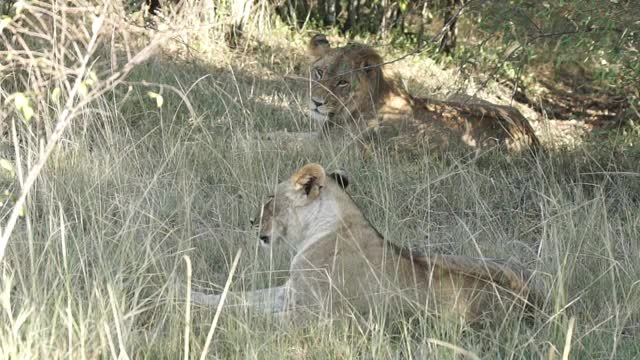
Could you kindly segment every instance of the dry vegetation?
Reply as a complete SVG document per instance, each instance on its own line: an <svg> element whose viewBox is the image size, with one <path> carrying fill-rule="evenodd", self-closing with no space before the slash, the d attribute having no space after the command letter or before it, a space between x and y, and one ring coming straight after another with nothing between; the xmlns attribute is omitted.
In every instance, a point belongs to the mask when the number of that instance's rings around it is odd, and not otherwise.
<svg viewBox="0 0 640 360"><path fill-rule="evenodd" d="M266 130L312 130L304 114L307 85L303 43L308 35L268 25L259 12L245 30L246 43L232 51L223 41L224 11L215 15L188 5L169 22L157 19L156 30L143 29L115 2L57 7L33 1L12 21L3 24L0 52L0 172L2 249L6 248L0 267L0 358L172 358L201 356L216 309L189 307L176 292L175 281L188 284L185 256L191 259L193 286L203 291L220 291L237 250L243 249L232 289L258 288L283 282L289 251L284 245L268 253L261 249L248 222L262 198L273 185L307 161L348 169L353 178L351 193L380 232L394 242L423 247L429 251L513 259L538 271L550 289L544 314L530 323L515 318L478 328L421 313L410 319L356 316L304 325L278 325L268 317L241 309L223 308L207 354L213 358L481 358L636 358L640 351L640 153L633 128L627 128L623 137L575 137L584 141L552 151L540 161L492 153L476 158L425 155L410 159L383 153L365 160L342 138L325 139L319 146L283 147L262 139ZM503 104L510 104L509 89L420 55L395 65L412 91L442 98L462 92ZM554 123L523 105L518 105L543 137ZM390 58L397 51L382 48Z"/></svg>

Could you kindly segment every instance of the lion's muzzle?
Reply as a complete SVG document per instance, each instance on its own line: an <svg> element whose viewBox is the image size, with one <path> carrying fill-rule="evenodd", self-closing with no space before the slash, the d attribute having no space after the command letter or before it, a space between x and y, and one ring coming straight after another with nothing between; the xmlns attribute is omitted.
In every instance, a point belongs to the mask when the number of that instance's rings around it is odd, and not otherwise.
<svg viewBox="0 0 640 360"><path fill-rule="evenodd" d="M309 101L309 110L308 112L310 117L314 120L320 123L320 125L324 124L328 120L329 116L329 110L325 100L312 96Z"/></svg>

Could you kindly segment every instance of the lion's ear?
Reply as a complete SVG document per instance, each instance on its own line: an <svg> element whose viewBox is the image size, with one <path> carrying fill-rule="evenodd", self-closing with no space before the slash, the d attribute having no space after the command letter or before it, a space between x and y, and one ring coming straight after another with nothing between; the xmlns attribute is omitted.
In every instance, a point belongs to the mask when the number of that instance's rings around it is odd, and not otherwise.
<svg viewBox="0 0 640 360"><path fill-rule="evenodd" d="M292 176L291 180L296 191L300 191L307 199L312 200L318 197L322 188L323 188L326 182L326 174L324 169L321 165L312 163L306 165L299 170Z"/></svg>
<svg viewBox="0 0 640 360"><path fill-rule="evenodd" d="M315 34L310 40L307 47L309 57L314 61L322 57L327 54L331 47L328 40L324 34Z"/></svg>
<svg viewBox="0 0 640 360"><path fill-rule="evenodd" d="M348 172L343 169L339 169L329 174L329 177L333 179L342 189L346 189L349 185L350 181Z"/></svg>
<svg viewBox="0 0 640 360"><path fill-rule="evenodd" d="M368 74L377 73L381 71L381 67L383 63L381 56L374 50L368 47L362 47L358 53L356 66L363 71Z"/></svg>

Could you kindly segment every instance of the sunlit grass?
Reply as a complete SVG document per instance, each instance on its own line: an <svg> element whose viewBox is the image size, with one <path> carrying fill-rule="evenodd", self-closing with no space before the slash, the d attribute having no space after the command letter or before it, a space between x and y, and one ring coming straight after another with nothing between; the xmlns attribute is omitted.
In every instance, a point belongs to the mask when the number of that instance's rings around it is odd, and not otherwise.
<svg viewBox="0 0 640 360"><path fill-rule="evenodd" d="M214 358L414 358L457 359L464 353L486 358L559 358L568 350L573 358L632 358L640 352L637 327L640 320L640 209L639 161L629 157L617 163L589 146L538 160L489 153L475 160L453 156L404 159L389 153L366 159L340 138L301 148L282 149L260 138L261 130L280 129L304 130L310 128L303 114L305 83L277 75L281 69L300 70L300 57L255 63L250 59L280 57L268 48L227 54L228 63L211 63L196 56L188 62L179 57L155 59L135 70L130 81L145 80L182 89L196 112L192 118L180 97L166 90L162 109L146 95L148 87L137 87L125 98L125 91L110 93L91 104L50 159L27 202L28 217L22 218L12 236L0 276L0 353L3 358L71 358L124 357L177 358L183 356L186 307L174 284L187 282L184 255L192 260L194 287L204 291L220 291L237 250L243 249L232 290L259 288L283 283L291 250L279 245L270 252L259 247L249 222L261 200L271 187L305 162L320 162L328 168L345 167L353 178L350 192L375 226L392 242L420 246L430 251L513 259L537 271L550 288L545 312L531 323L518 319L498 319L491 325L475 327L421 313L411 318L390 318L380 314L354 314L329 321L323 318L304 324L279 324L270 317L242 309L223 309L209 352ZM192 357L200 356L216 309L192 306L189 346ZM37 151L25 135L19 147ZM10 157L12 147L2 148L3 157Z"/></svg>

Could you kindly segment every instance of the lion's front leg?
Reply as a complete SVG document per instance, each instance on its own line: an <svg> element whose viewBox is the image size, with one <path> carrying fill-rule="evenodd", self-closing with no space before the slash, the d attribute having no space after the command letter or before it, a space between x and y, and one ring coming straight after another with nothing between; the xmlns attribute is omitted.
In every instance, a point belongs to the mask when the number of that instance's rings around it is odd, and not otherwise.
<svg viewBox="0 0 640 360"><path fill-rule="evenodd" d="M202 292L195 291L191 291L191 303L196 304L204 305L217 306L219 303L221 298L220 295L212 294L206 294Z"/></svg>
<svg viewBox="0 0 640 360"><path fill-rule="evenodd" d="M237 307L240 306L247 307L265 313L281 313L286 311L291 302L291 292L287 283L282 286L251 291L243 292L229 292L225 300L225 306ZM222 299L222 295L207 294L195 291L191 292L191 303L212 306L217 306Z"/></svg>

